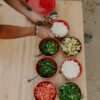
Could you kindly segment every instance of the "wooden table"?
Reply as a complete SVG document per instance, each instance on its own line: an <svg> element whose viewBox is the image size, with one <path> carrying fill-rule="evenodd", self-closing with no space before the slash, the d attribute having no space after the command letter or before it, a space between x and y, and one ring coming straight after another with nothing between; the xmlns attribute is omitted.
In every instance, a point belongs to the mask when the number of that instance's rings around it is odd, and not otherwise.
<svg viewBox="0 0 100 100"><path fill-rule="evenodd" d="M38 44L40 40L40 38L36 37L25 37L27 38L22 38L10 40L0 40L0 100L34 100L33 90L37 83L44 80L48 80L52 82L56 85L57 89L59 89L59 88L63 83L68 82L59 72L53 78L47 79L40 78L40 77L34 81L30 83L27 83L27 79L31 78L32 77L37 74L35 68L36 63L38 59L35 59L33 56L39 53L38 46ZM83 96L84 94L84 99L82 100L87 100L86 85L86 78L85 63L84 44L83 25L82 9L82 5L80 1L65 1L61 0L63 1L57 1L56 4L56 10L59 14L59 19L63 19L67 21L69 23L70 27L70 35L78 38L81 40L83 47L81 53L77 56L76 60L77 58L81 63L83 67L83 72L81 76L81 77L76 80L72 81L79 85L82 91ZM31 22L27 20L24 16L20 14L16 11L10 7L2 0L0 3L4 6L0 7L0 24L6 24L22 26L33 26ZM59 68L62 61L63 60L61 51L60 51L57 56L54 57L58 64L58 66ZM59 100L57 95L57 97L56 100Z"/></svg>

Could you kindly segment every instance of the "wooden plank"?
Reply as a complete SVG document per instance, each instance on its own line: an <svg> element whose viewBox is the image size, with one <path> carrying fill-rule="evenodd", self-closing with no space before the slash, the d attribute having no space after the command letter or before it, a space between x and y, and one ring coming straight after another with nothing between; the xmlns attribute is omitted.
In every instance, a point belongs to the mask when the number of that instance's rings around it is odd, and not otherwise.
<svg viewBox="0 0 100 100"><path fill-rule="evenodd" d="M58 72L53 78L47 79L40 78L40 77L34 81L28 84L26 80L37 74L35 68L36 63L38 59L34 59L33 57L34 55L39 53L38 46L40 39L41 38L33 37L26 37L28 38L24 38L9 40L0 40L0 100L35 100L34 97L33 92L34 88L38 82L45 80L48 80L52 82L56 85L57 89L58 90L61 85L66 82L68 82L68 80L65 80L63 76ZM83 72L81 76L81 77L76 80L72 81L79 85L81 89L84 96L84 99L82 100L87 100L86 87L86 81L85 62L84 45L83 26L82 9L82 5L80 1L57 1L56 4L56 10L59 14L59 19L63 19L67 21L69 23L70 27L70 35L79 38L82 43L83 47L81 53L77 56L76 60L77 58L81 63L83 67ZM24 26L32 26L32 24L23 16L16 11L14 10L2 1L0 1L0 2L3 6L4 7L0 8L0 24L6 24ZM54 57L53 58L57 61L59 69L61 62L67 57L63 55L61 51L59 51L59 53ZM56 100L59 100L57 96Z"/></svg>

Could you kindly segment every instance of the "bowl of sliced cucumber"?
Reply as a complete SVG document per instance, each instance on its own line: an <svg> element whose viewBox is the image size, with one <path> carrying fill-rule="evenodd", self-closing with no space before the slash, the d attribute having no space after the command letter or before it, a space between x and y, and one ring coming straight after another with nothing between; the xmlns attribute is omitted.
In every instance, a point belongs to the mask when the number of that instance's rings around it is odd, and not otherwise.
<svg viewBox="0 0 100 100"><path fill-rule="evenodd" d="M82 44L81 44L80 40L74 37L66 37L61 44L62 52L63 50L64 54L66 54L68 56L75 56L79 54L82 48Z"/></svg>

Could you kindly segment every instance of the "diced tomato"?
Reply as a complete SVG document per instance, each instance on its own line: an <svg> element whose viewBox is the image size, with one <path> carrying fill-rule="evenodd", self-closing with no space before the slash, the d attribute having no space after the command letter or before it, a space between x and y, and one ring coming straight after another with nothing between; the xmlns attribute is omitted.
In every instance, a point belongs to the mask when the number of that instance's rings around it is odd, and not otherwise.
<svg viewBox="0 0 100 100"><path fill-rule="evenodd" d="M36 100L54 100L54 98L56 95L56 89L53 84L48 82L43 82L45 83L40 83L35 89L34 95L35 93Z"/></svg>

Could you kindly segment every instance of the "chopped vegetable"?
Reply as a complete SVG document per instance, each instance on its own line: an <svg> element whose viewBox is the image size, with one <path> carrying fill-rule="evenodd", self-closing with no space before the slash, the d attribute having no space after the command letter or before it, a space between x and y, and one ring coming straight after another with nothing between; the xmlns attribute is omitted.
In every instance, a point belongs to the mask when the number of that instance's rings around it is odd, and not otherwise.
<svg viewBox="0 0 100 100"><path fill-rule="evenodd" d="M80 41L75 38L71 37L73 38L66 38L64 42L63 42L61 46L62 46L62 50L65 51L63 52L69 56L73 56L77 55L80 51L81 49L81 45Z"/></svg>
<svg viewBox="0 0 100 100"><path fill-rule="evenodd" d="M53 40L49 39L47 40L46 40L41 44L40 49L43 54L48 55L52 55L56 54L56 53L58 50L58 46L56 42Z"/></svg>
<svg viewBox="0 0 100 100"><path fill-rule="evenodd" d="M59 90L58 94L59 96L59 100L80 100L84 97L83 96L80 91L79 87L73 83L65 83L67 84L63 84Z"/></svg>
<svg viewBox="0 0 100 100"><path fill-rule="evenodd" d="M56 89L52 83L48 82L42 82L44 83L40 83L35 89L34 96L35 94L36 100L54 100L54 99L56 95Z"/></svg>
<svg viewBox="0 0 100 100"><path fill-rule="evenodd" d="M56 68L54 62L48 59L43 59L45 60L41 60L39 63L39 74L44 77L50 77L56 72Z"/></svg>
<svg viewBox="0 0 100 100"><path fill-rule="evenodd" d="M80 68L78 64L78 63L73 60L66 60L62 65L62 69L61 67L62 72L66 78L71 79L77 78L80 73Z"/></svg>
<svg viewBox="0 0 100 100"><path fill-rule="evenodd" d="M69 30L67 26L62 22L54 22L51 28L51 30L54 34L55 36L61 38L59 37L63 37L67 35Z"/></svg>

